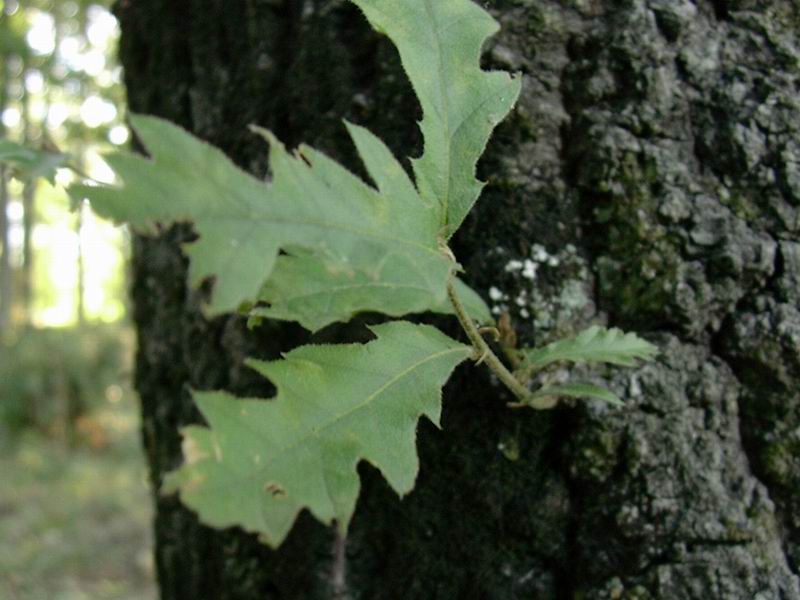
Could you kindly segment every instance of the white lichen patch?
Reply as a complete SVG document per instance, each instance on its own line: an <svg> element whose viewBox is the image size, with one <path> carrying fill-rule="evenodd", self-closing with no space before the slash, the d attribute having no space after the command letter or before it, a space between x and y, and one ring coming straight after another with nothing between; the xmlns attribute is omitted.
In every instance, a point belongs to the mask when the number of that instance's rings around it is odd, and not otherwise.
<svg viewBox="0 0 800 600"><path fill-rule="evenodd" d="M489 296L492 301L496 302L501 301L508 298L508 296L502 292L498 287L492 286L489 290Z"/></svg>
<svg viewBox="0 0 800 600"><path fill-rule="evenodd" d="M638 374L634 373L630 377L628 384L628 395L633 398L637 398L642 396L642 391L640 383Z"/></svg>
<svg viewBox="0 0 800 600"><path fill-rule="evenodd" d="M532 244L529 255L509 259L503 267L504 283L497 283L489 288L492 314L499 315L507 312L518 320L532 323L537 330L546 332L566 328L585 312L594 313L591 276L587 264L579 255L576 246L569 244L554 253L541 244ZM509 278L513 278L513 287L509 285Z"/></svg>
<svg viewBox="0 0 800 600"><path fill-rule="evenodd" d="M547 251L545 247L539 244L533 244L531 247L531 257L536 261L542 263L546 263L551 256Z"/></svg>
<svg viewBox="0 0 800 600"><path fill-rule="evenodd" d="M526 259L523 264L523 268L521 274L522 277L531 281L534 281L536 278L538 267L537 263L529 259Z"/></svg>

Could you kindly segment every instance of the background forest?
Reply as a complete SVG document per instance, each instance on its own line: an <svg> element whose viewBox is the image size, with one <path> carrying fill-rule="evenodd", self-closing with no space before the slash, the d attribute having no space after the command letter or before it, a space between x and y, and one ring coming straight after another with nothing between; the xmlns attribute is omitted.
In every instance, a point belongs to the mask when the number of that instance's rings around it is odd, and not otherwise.
<svg viewBox="0 0 800 600"><path fill-rule="evenodd" d="M150 506L138 435L138 419L130 390L132 333L125 319L126 288L124 266L128 243L126 232L94 216L86 206L72 206L63 189L73 175L66 169L53 170L50 178L28 178L25 171L0 166L0 474L0 598L12 600L144 599L153 597L149 532ZM16 143L44 153L46 168L64 160L97 180L108 181L113 176L97 155L128 141L129 133L124 123L124 95L115 55L119 28L106 3L81 0L13 0L0 3L0 153Z"/></svg>

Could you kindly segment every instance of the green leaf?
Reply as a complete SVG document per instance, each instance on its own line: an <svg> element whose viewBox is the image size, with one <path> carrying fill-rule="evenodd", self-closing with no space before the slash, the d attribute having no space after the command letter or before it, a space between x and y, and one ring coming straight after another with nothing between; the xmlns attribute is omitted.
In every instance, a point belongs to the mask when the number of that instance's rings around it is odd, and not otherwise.
<svg viewBox="0 0 800 600"><path fill-rule="evenodd" d="M452 304L447 299L432 305L429 290L412 284L406 280L400 279L393 281L389 278L375 279L355 270L326 263L311 253L298 248L278 257L273 272L260 292L259 300L270 305L265 307L257 307L250 311L251 316L287 320L296 320L304 327L312 331L318 330L333 322L345 320L362 311L376 311L392 316L401 316L407 313L429 311L449 314L453 312ZM458 292L472 318L481 323L491 322L492 318L488 308L480 297L461 281L457 281Z"/></svg>
<svg viewBox="0 0 800 600"><path fill-rule="evenodd" d="M439 425L441 388L454 368L471 354L471 348L457 343L430 326L393 322L372 328L378 339L363 345L304 346L287 354L284 360L269 362L253 361L249 364L274 383L279 393L272 401L235 398L223 392L196 392L195 399L210 427L191 426L183 429L185 464L167 476L163 489L167 493L179 491L183 502L197 512L203 522L216 527L237 526L260 534L265 542L276 547L285 538L299 512L305 508L325 524L335 520L342 531L346 530L354 510L360 484L356 465L365 459L381 471L395 491L402 495L412 490L418 469L416 446L417 421L422 414Z"/></svg>
<svg viewBox="0 0 800 600"><path fill-rule="evenodd" d="M557 385L549 386L540 389L531 395L530 400L532 401L550 398L567 397L583 398L587 397L600 399L613 405L624 406L624 404L620 398L607 389L596 385L583 383L569 383Z"/></svg>
<svg viewBox="0 0 800 600"><path fill-rule="evenodd" d="M273 317L298 320L313 329L362 311L379 309L393 316L429 310L443 311L447 302L446 280L456 265L442 244L464 219L484 185L475 179L475 165L497 123L509 112L519 94L520 81L502 72L484 72L480 67L481 45L499 27L489 14L469 0L384 2L376 0L354 0L375 27L389 35L399 48L403 63L422 104L425 152L414 164L416 187L386 146L366 129L346 124L375 188L369 186L327 157L303 145L292 155L269 133L260 129L270 144L271 184L266 184L237 169L222 153L172 125L151 117L132 117L132 126L150 153L151 159L121 153L110 156L107 161L124 183L122 188L79 186L71 188L72 197L88 198L99 214L152 232L154 223L193 222L200 239L186 246L190 259L190 283L195 286L208 277L217 278L209 309L212 314L234 310L253 302L274 271L276 279L265 290ZM486 305L471 290L468 294L475 319L490 321ZM316 316L300 299L310 301L323 311ZM278 259L281 249L288 250L286 259Z"/></svg>
<svg viewBox="0 0 800 600"><path fill-rule="evenodd" d="M499 25L485 10L470 0L409 0L389 2L385 0L352 0L364 12L374 29L386 34L398 48L403 65L422 106L423 116L420 126L424 139L424 154L412 162L418 189L423 197L442 206L441 222L445 237L450 237L458 228L479 196L484 184L475 179L475 168L493 130L506 116L517 100L521 87L521 79L499 71L485 72L480 67L481 49L487 38L497 32Z"/></svg>
<svg viewBox="0 0 800 600"><path fill-rule="evenodd" d="M56 152L50 152L36 149L22 145L7 139L0 139L0 162L11 166L16 177L23 180L30 180L39 177L44 177L52 182L55 176L56 169L64 165L69 159L69 155Z"/></svg>
<svg viewBox="0 0 800 600"><path fill-rule="evenodd" d="M531 370L538 370L551 363L559 361L582 362L602 362L625 366L635 366L636 359L651 360L658 352L658 348L632 333L624 333L617 328L608 329L597 326L592 326L574 337L556 341L542 348L524 349L519 352L523 361L522 369Z"/></svg>
<svg viewBox="0 0 800 600"><path fill-rule="evenodd" d="M270 161L273 182L265 184L239 169L221 152L177 127L158 118L133 116L132 124L152 159L121 153L108 156L108 163L124 181L124 188L75 186L70 189L72 196L87 197L99 214L151 231L155 222L192 221L200 239L188 245L191 284L196 285L209 275L217 278L210 310L214 313L236 310L243 302L254 300L273 269L280 247L300 247L312 252L331 271L344 269L377 284L403 285L421 290L412 307L394 306L397 314L438 306L446 297L445 279L456 264L440 250L438 235L438 208L420 197L399 164L380 140L361 127L348 124L348 129L378 190L369 186L323 154L303 145L292 155L268 132L262 132L271 144ZM349 305L336 318L347 319L353 307Z"/></svg>

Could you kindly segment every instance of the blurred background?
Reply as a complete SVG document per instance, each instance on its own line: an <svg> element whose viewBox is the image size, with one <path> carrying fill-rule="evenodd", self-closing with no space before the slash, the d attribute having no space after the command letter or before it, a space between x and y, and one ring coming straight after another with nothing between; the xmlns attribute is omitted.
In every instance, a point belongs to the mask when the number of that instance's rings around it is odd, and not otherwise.
<svg viewBox="0 0 800 600"><path fill-rule="evenodd" d="M95 217L86 206L72 206L63 188L74 176L72 170L54 167L65 163L99 181L110 181L113 176L99 157L106 150L126 144L130 134L124 123L124 94L115 57L118 29L108 2L80 0L0 0L0 152L25 146L39 159L35 171L0 166L0 600L155 599L150 551L150 494L140 446L136 402L131 390L133 335L126 317L126 276L127 232Z"/></svg>

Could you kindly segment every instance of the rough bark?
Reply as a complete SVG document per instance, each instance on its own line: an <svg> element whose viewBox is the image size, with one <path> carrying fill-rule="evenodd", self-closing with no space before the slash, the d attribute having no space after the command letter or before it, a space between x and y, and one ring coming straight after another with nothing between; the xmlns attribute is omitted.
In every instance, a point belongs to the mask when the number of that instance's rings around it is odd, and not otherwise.
<svg viewBox="0 0 800 600"><path fill-rule="evenodd" d="M506 411L507 393L474 369L463 369L446 391L442 432L423 422L418 433L422 468L415 492L400 501L370 467L361 468L365 482L347 548L349 585L354 598L602 600L794 600L800 598L800 437L800 169L798 77L800 11L792 0L495 0L485 3L503 23L502 33L488 47L485 64L525 73L520 104L495 137L479 171L491 184L454 243L472 284L484 293L495 286L495 307L511 311L524 343L541 342L599 320L643 332L664 349L658 364L606 373L628 404L624 411L580 402L545 414ZM418 153L417 107L391 47L369 29L353 7L339 0L192 0L119 0L123 58L131 110L169 117L222 148L242 166L263 175L266 148L245 130L250 122L269 127L290 144L306 140L360 171L339 119L345 117L372 128L401 156ZM154 484L180 460L178 427L198 419L188 389L227 388L239 393L265 392L242 364L244 356L272 357L306 339L296 326L269 324L250 334L236 316L206 321L198 310L200 295L185 289L186 261L178 247L193 234L183 225L135 244L133 293L139 338L137 385L143 401L144 439ZM280 552L268 551L248 534L206 529L173 498L157 497L157 565L163 600L207 599L329 598L333 534L304 515Z"/></svg>

